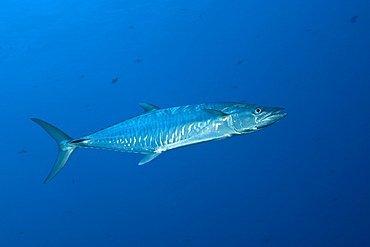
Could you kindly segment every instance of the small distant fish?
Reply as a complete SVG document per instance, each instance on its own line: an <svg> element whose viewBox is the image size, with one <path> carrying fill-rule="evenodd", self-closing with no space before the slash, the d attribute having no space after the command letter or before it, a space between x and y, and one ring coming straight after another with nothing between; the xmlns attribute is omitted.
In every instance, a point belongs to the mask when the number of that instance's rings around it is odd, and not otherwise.
<svg viewBox="0 0 370 247"><path fill-rule="evenodd" d="M90 105L91 104L86 104L85 107L89 107Z"/></svg>
<svg viewBox="0 0 370 247"><path fill-rule="evenodd" d="M305 32L309 32L313 29L306 29Z"/></svg>
<svg viewBox="0 0 370 247"><path fill-rule="evenodd" d="M113 79L112 80L112 84L116 83L118 81L118 77L117 77Z"/></svg>
<svg viewBox="0 0 370 247"><path fill-rule="evenodd" d="M21 154L28 152L24 149L21 150L16 153Z"/></svg>
<svg viewBox="0 0 370 247"><path fill-rule="evenodd" d="M72 178L72 184L76 183L75 182L74 178L73 180Z"/></svg>
<svg viewBox="0 0 370 247"><path fill-rule="evenodd" d="M239 60L237 63L237 65L241 65L244 61L243 60Z"/></svg>
<svg viewBox="0 0 370 247"><path fill-rule="evenodd" d="M188 11L188 9L184 8L180 10L184 11Z"/></svg>
<svg viewBox="0 0 370 247"><path fill-rule="evenodd" d="M31 46L29 44L28 46L28 51L30 51L31 50Z"/></svg>
<svg viewBox="0 0 370 247"><path fill-rule="evenodd" d="M16 233L22 235L26 233L22 231L19 231L20 232Z"/></svg>
<svg viewBox="0 0 370 247"><path fill-rule="evenodd" d="M132 25L128 26L129 29L134 29L136 28Z"/></svg>
<svg viewBox="0 0 370 247"><path fill-rule="evenodd" d="M84 74L83 74L79 77L84 78L85 78Z"/></svg>
<svg viewBox="0 0 370 247"><path fill-rule="evenodd" d="M33 89L34 87L35 89L40 87L38 85L34 85Z"/></svg>
<svg viewBox="0 0 370 247"><path fill-rule="evenodd" d="M353 23L357 22L357 18L360 16L354 16L349 20L347 21Z"/></svg>
<svg viewBox="0 0 370 247"><path fill-rule="evenodd" d="M236 85L232 87L234 88L232 89L237 89L238 87L238 85Z"/></svg>
<svg viewBox="0 0 370 247"><path fill-rule="evenodd" d="M268 238L267 238L263 241L266 242L268 242L272 239Z"/></svg>
<svg viewBox="0 0 370 247"><path fill-rule="evenodd" d="M137 59L134 61L138 63L142 62L142 60L138 58L139 59Z"/></svg>
<svg viewBox="0 0 370 247"><path fill-rule="evenodd" d="M201 19L202 19L202 15L201 13L198 17Z"/></svg>

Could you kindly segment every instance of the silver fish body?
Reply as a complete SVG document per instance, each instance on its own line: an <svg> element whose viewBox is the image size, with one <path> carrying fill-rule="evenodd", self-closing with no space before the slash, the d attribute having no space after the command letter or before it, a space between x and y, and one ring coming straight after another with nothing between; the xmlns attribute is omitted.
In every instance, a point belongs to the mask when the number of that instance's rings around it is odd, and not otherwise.
<svg viewBox="0 0 370 247"><path fill-rule="evenodd" d="M145 111L144 113L77 139L73 139L55 127L42 120L33 118L32 119L47 131L57 142L59 146L59 154L53 168L45 182L48 182L56 176L63 167L72 153L77 148L95 148L126 152L131 152L145 154L144 158L140 161L140 165L147 163L162 153L166 151L190 145L227 138L236 135L247 134L271 125L277 122L286 116L286 113L280 113L284 108L269 107L240 103L229 103L207 103L167 108L162 109L150 104L142 103L140 105Z"/></svg>

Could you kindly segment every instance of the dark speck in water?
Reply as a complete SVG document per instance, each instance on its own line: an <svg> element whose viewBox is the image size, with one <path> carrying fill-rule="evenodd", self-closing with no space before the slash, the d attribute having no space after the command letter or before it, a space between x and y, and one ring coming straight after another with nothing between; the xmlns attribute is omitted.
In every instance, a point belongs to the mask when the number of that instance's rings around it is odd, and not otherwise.
<svg viewBox="0 0 370 247"><path fill-rule="evenodd" d="M113 79L112 80L112 84L116 83L118 81L118 77L117 77Z"/></svg>
<svg viewBox="0 0 370 247"><path fill-rule="evenodd" d="M26 233L22 231L21 232L20 230L17 234L22 235Z"/></svg>
<svg viewBox="0 0 370 247"><path fill-rule="evenodd" d="M347 21L353 23L357 22L357 18L360 16L354 16L349 20Z"/></svg>
<svg viewBox="0 0 370 247"><path fill-rule="evenodd" d="M21 154L28 152L24 149L21 150L16 153Z"/></svg>
<svg viewBox="0 0 370 247"><path fill-rule="evenodd" d="M134 61L138 63L142 62L142 60L138 58L139 59L137 59Z"/></svg>
<svg viewBox="0 0 370 247"><path fill-rule="evenodd" d="M237 63L237 65L241 65L244 61L243 60L239 60Z"/></svg>

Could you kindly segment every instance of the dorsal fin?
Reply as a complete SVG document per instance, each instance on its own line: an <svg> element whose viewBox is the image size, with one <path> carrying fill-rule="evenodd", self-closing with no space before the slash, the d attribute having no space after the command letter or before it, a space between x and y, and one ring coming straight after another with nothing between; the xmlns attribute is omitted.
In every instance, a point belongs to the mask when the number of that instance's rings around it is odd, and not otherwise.
<svg viewBox="0 0 370 247"><path fill-rule="evenodd" d="M160 108L154 105L147 103L139 103L139 104L145 111L146 112L154 111L160 109Z"/></svg>

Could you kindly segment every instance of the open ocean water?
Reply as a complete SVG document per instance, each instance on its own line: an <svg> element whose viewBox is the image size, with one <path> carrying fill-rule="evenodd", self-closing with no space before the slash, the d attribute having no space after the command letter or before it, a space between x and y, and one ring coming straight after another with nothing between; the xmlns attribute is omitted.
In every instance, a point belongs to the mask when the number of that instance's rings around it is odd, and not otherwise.
<svg viewBox="0 0 370 247"><path fill-rule="evenodd" d="M370 0L345 1L237 0L233 1L189 0L168 1L158 0L73 0L59 1L1 0L0 5L0 114L1 118L0 209L0 246L55 246L196 247L201 246L224 247L291 247L370 247L370 133L369 129L370 87ZM146 102L162 107L225 101L284 107L289 115L277 124L254 133L167 152L144 166L137 166L143 155L90 149L78 149L57 177L47 184L43 184L57 156L57 146L54 140L29 118L34 117L50 122L74 138L82 136L141 113L138 102Z"/></svg>

